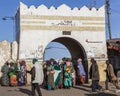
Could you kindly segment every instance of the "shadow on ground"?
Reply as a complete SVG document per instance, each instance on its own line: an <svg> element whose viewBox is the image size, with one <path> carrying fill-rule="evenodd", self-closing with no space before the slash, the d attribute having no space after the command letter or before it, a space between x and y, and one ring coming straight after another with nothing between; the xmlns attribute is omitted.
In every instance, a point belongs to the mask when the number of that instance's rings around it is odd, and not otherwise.
<svg viewBox="0 0 120 96"><path fill-rule="evenodd" d="M114 94L108 93L92 93L94 94L90 93L92 94L85 94L85 96L119 96Z"/></svg>
<svg viewBox="0 0 120 96"><path fill-rule="evenodd" d="M89 89L87 89L81 86L75 86L72 88L79 89L84 91L88 91L87 92L91 90ZM89 87L88 86L88 88L89 88Z"/></svg>
<svg viewBox="0 0 120 96"><path fill-rule="evenodd" d="M31 90L26 89L22 88L19 88L19 91L25 94L30 95L31 95Z"/></svg>

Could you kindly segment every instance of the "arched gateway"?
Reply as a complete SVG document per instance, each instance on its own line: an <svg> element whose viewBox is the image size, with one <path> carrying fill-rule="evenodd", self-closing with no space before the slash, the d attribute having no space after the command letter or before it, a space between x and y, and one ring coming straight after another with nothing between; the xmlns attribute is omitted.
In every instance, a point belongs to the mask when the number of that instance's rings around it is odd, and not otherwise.
<svg viewBox="0 0 120 96"><path fill-rule="evenodd" d="M88 68L87 55L83 47L80 43L80 42L72 38L68 37L60 37L55 39L51 42L57 42L63 44L69 51L71 55L71 57L74 63L73 63L77 68L77 60L78 58L82 58L84 67L87 74L86 78L87 76L88 78Z"/></svg>
<svg viewBox="0 0 120 96"><path fill-rule="evenodd" d="M99 9L95 9L95 8L90 9L85 6L84 6L80 9L76 7L72 9L66 5L64 4L56 8L52 6L52 7L48 8L43 5L38 6L40 7L35 8L35 6L31 6L29 7L22 3L20 3L20 5L17 11L16 16L16 34L17 38L16 40L18 43L18 59L25 59L26 61L32 59L30 58L38 57L42 62L43 58L43 54L46 47L49 43L53 41L58 42L66 46L70 52L72 59L76 59L80 57L83 59L86 70L88 72L90 64L89 63L90 58L93 57L97 60L100 70L101 81L105 80L105 73L102 71L106 68L104 63L107 57L105 31L105 11L104 6L100 7Z"/></svg>
<svg viewBox="0 0 120 96"><path fill-rule="evenodd" d="M83 47L79 42L72 38L68 37L59 37L61 38L57 38L52 41L53 42L57 42L63 44L65 46L66 46L70 53L71 54L71 58L76 60L76 59L80 58L85 59L87 59L86 54L86 53Z"/></svg>

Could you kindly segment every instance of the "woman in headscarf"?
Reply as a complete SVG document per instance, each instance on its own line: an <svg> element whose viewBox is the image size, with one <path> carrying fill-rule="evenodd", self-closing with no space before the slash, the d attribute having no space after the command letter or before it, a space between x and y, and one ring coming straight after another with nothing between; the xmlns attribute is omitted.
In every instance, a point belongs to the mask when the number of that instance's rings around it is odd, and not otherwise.
<svg viewBox="0 0 120 96"><path fill-rule="evenodd" d="M9 86L9 75L8 77L9 69L9 63L7 62L6 61L5 65L2 66L1 72L3 73L2 78L2 79L1 82L2 80L1 85L4 86Z"/></svg>
<svg viewBox="0 0 120 96"><path fill-rule="evenodd" d="M19 86L26 85L27 80L25 79L27 79L26 70L26 65L24 60L23 59L20 63L19 73L18 84Z"/></svg>
<svg viewBox="0 0 120 96"><path fill-rule="evenodd" d="M81 84L84 84L86 79L86 74L82 63L82 59L80 58L77 60L78 64L79 73L78 74L80 79L79 79Z"/></svg>
<svg viewBox="0 0 120 96"><path fill-rule="evenodd" d="M10 62L9 74L10 80L10 86L17 86L18 84L17 77L18 69L17 65L13 62Z"/></svg>
<svg viewBox="0 0 120 96"><path fill-rule="evenodd" d="M64 66L64 87L66 88L70 88L72 85L72 74L71 70L72 66L71 61L67 59L66 62L66 64Z"/></svg>
<svg viewBox="0 0 120 96"><path fill-rule="evenodd" d="M54 63L52 62L54 62L52 58L51 60L47 62L47 88L48 90L55 89L54 75L55 73L54 67Z"/></svg>

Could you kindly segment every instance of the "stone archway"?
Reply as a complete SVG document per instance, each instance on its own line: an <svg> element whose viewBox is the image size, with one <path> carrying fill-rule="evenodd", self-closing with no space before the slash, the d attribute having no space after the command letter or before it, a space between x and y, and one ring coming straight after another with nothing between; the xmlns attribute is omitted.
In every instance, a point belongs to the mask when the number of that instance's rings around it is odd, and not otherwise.
<svg viewBox="0 0 120 96"><path fill-rule="evenodd" d="M86 84L88 81L88 67L87 56L85 51L82 45L76 40L72 38L68 37L61 37L57 38L50 42L57 42L63 44L69 51L71 55L72 61L73 59L75 69L77 70L77 60L78 58L82 58L83 62L83 65L85 69L87 76L86 77L86 81L87 79Z"/></svg>
<svg viewBox="0 0 120 96"><path fill-rule="evenodd" d="M84 49L80 43L74 39L67 37L61 37L53 40L54 42L58 42L62 44L67 47L68 50L70 51L72 59L76 59L81 57L82 59L86 59L86 54Z"/></svg>

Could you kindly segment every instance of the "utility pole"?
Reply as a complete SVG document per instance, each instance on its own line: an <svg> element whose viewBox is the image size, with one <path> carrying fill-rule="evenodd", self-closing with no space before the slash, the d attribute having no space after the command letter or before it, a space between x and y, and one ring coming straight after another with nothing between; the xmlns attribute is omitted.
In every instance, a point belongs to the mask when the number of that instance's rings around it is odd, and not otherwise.
<svg viewBox="0 0 120 96"><path fill-rule="evenodd" d="M107 19L108 26L109 38L111 41L112 37L111 31L110 20L110 7L109 0L106 0L106 7Z"/></svg>

